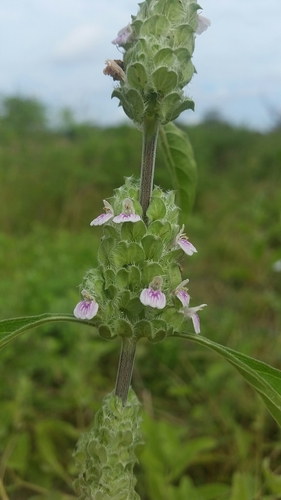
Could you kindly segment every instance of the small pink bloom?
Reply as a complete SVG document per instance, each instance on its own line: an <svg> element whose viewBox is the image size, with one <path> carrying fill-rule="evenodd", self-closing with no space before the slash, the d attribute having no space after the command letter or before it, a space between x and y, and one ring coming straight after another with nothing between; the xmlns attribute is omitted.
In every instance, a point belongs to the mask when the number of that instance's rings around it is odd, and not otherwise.
<svg viewBox="0 0 281 500"><path fill-rule="evenodd" d="M193 323L194 329L196 334L199 334L200 332L200 321L197 312L198 311L204 309L202 308L208 305L206 304L201 304L200 306L192 307L193 308L185 307L184 306L183 312L185 316L191 318Z"/></svg>
<svg viewBox="0 0 281 500"><path fill-rule="evenodd" d="M113 218L113 222L117 223L121 223L129 221L134 222L141 220L140 216L136 214L129 214L121 213L120 215L116 216Z"/></svg>
<svg viewBox="0 0 281 500"><path fill-rule="evenodd" d="M90 296L87 291L83 290L81 293L84 298L84 300L80 301L76 306L74 310L74 316L78 319L87 320L85 319L89 320L91 319L97 314L99 307L97 303L94 298L90 297Z"/></svg>
<svg viewBox="0 0 281 500"><path fill-rule="evenodd" d="M109 221L110 219L114 217L114 212L112 206L105 200L103 200L105 213L100 215L96 218L89 224L92 226L97 226L102 225Z"/></svg>
<svg viewBox="0 0 281 500"><path fill-rule="evenodd" d="M190 301L190 297L186 290L184 289L177 289L175 292L176 297L179 299L182 304L183 307L188 307Z"/></svg>
<svg viewBox="0 0 281 500"><path fill-rule="evenodd" d="M140 300L144 305L153 307L154 308L162 309L165 307L166 303L166 298L164 294L164 293L159 290L154 290L151 288L145 288L147 289L143 289L140 296Z"/></svg>
<svg viewBox="0 0 281 500"><path fill-rule="evenodd" d="M163 281L161 276L156 276L150 284L149 288L143 289L140 296L140 300L142 303L144 305L159 309L163 309L166 305L166 298L165 293L161 292L161 288Z"/></svg>
<svg viewBox="0 0 281 500"><path fill-rule="evenodd" d="M174 292L175 296L180 300L183 306L183 307L187 307L189 305L190 297L188 293L187 292L188 289L184 286L189 282L189 279L185 279L187 280L182 281L177 287Z"/></svg>
<svg viewBox="0 0 281 500"><path fill-rule="evenodd" d="M135 212L132 200L128 198L126 198L123 202L123 212L113 218L113 222L118 223L128 222L128 221L132 222L136 222L142 219L139 215L135 214Z"/></svg>
<svg viewBox="0 0 281 500"><path fill-rule="evenodd" d="M198 17L198 25L196 30L196 34L200 35L201 34L209 28L211 24L211 21L207 18L199 14Z"/></svg>
<svg viewBox="0 0 281 500"><path fill-rule="evenodd" d="M132 29L129 23L127 26L123 28L118 32L117 36L112 42L112 44L120 46L125 46L130 40L131 42L132 34Z"/></svg>
<svg viewBox="0 0 281 500"><path fill-rule="evenodd" d="M187 236L183 233L184 229L184 226L182 226L182 228L178 234L175 239L175 244L181 247L182 250L188 255L193 255L193 253L197 252L197 250L188 240Z"/></svg>

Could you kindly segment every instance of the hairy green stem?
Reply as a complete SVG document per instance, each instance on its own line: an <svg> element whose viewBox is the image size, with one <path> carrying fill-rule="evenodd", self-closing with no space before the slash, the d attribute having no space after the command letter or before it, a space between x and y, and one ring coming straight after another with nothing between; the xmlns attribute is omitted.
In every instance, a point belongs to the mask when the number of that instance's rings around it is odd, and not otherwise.
<svg viewBox="0 0 281 500"><path fill-rule="evenodd" d="M142 207L143 214L143 218L146 222L146 212L149 205L152 191L153 187L155 162L157 142L158 137L159 125L157 118L153 114L152 116L146 115L144 119L143 128L142 162L141 167L140 197L140 203Z"/></svg>
<svg viewBox="0 0 281 500"><path fill-rule="evenodd" d="M144 119L143 128L143 136L142 159L141 172L140 195L140 203L142 207L143 214L143 218L146 222L146 212L149 205L153 186L156 151L159 127L158 119L153 115L146 115ZM131 381L136 348L136 344L134 340L123 337L118 370L115 389L115 395L120 397L124 406L125 406L127 399Z"/></svg>
<svg viewBox="0 0 281 500"><path fill-rule="evenodd" d="M127 399L131 381L134 363L136 348L136 342L129 338L123 336L120 355L118 371L116 381L115 391L115 395L121 398L124 407L125 406Z"/></svg>

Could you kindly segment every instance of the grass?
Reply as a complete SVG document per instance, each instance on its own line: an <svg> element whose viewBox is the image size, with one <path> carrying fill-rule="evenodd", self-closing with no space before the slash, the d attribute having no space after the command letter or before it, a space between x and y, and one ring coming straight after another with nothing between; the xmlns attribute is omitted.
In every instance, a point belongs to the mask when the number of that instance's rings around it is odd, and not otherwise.
<svg viewBox="0 0 281 500"><path fill-rule="evenodd" d="M107 129L77 125L66 133L44 130L22 134L0 125L0 228L0 314L2 318L48 312L71 312L79 297L78 286L86 270L96 265L97 251L101 230L88 224L102 210L102 199L111 195L113 189L121 184L125 175L138 175L141 141L139 131L126 127ZM189 278L193 305L207 302L208 306L201 314L202 335L281 368L281 307L281 278L272 266L281 256L281 152L279 131L263 134L219 124L205 124L188 129L198 164L199 178L196 202L185 230L199 253L185 260L184 275ZM157 345L141 342L138 349L133 385L144 407L144 427L148 444L140 454L140 464L137 469L139 491L143 500L219 499L276 500L281 497L280 476L280 431L257 396L236 372L215 354L183 341L168 340ZM0 486L10 500L39 499L65 500L75 497L71 484L75 471L71 454L80 433L90 427L104 395L113 389L118 361L119 343L100 340L95 331L62 324L29 332L1 352L0 425ZM156 171L156 182L169 189L170 181L159 154Z"/></svg>

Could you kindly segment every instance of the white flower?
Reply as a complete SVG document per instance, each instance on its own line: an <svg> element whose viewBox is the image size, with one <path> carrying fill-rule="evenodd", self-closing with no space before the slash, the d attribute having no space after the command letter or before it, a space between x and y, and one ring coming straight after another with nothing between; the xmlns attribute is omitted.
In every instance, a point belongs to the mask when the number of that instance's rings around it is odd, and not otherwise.
<svg viewBox="0 0 281 500"><path fill-rule="evenodd" d="M201 34L209 28L211 24L211 21L207 18L199 14L198 17L198 25L196 30L196 34L200 35Z"/></svg>
<svg viewBox="0 0 281 500"><path fill-rule="evenodd" d="M132 222L136 222L142 219L139 215L135 214L135 212L132 200L130 198L126 198L123 202L123 212L113 218L113 222L117 223L121 223L129 221Z"/></svg>
<svg viewBox="0 0 281 500"><path fill-rule="evenodd" d="M186 279L178 285L178 286L174 292L174 293L178 299L179 299L182 304L183 307L188 307L190 301L190 297L188 293L187 292L187 288L185 288L185 283L186 285L189 281L190 280Z"/></svg>
<svg viewBox="0 0 281 500"><path fill-rule="evenodd" d="M183 308L183 312L186 317L191 318L193 323L194 329L196 334L199 334L200 332L200 321L197 312L198 311L204 309L202 308L208 305L206 304L202 304L200 305L195 307L189 308L190 307L185 307Z"/></svg>
<svg viewBox="0 0 281 500"><path fill-rule="evenodd" d="M166 298L165 293L161 292L161 288L163 281L160 275L153 278L153 279L148 288L143 289L140 296L140 300L143 305L153 307L151 308L163 309L166 305Z"/></svg>
<svg viewBox="0 0 281 500"><path fill-rule="evenodd" d="M98 304L95 300L95 299L90 296L86 290L83 290L81 293L84 298L84 300L80 301L76 306L74 310L74 315L77 319L88 320L92 319L97 313L99 308Z"/></svg>
<svg viewBox="0 0 281 500"><path fill-rule="evenodd" d="M122 28L118 33L116 38L112 41L112 44L120 46L122 46L126 45L127 42L132 41L130 40L132 37L132 29L129 22L129 24L126 27Z"/></svg>
<svg viewBox="0 0 281 500"><path fill-rule="evenodd" d="M193 255L193 253L197 252L196 248L189 242L187 236L183 233L184 229L184 224L175 239L175 245L177 245L188 255Z"/></svg>
<svg viewBox="0 0 281 500"><path fill-rule="evenodd" d="M114 212L112 206L105 200L103 200L105 213L100 215L96 218L89 224L92 226L97 226L102 225L109 221L110 219L114 217Z"/></svg>

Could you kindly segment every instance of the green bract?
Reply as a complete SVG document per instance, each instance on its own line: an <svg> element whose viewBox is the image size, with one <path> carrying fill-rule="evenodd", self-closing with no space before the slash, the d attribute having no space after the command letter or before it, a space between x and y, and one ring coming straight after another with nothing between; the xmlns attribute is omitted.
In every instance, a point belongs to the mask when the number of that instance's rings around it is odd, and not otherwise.
<svg viewBox="0 0 281 500"><path fill-rule="evenodd" d="M165 192L157 187L153 190L150 206L147 211L148 221L147 225L141 220L134 222L115 223L113 218L104 224L104 234L101 241L98 253L99 266L87 272L80 289L87 292L98 303L99 307L95 320L98 327L100 336L108 340L120 336L129 337L137 340L142 337L147 337L150 341L155 342L162 340L165 336L186 331L190 326L190 320L182 313L182 302L175 296L175 291L182 281L180 266L178 260L183 255L183 251L176 243L176 238L180 231L178 220L179 209L174 202L174 191ZM139 189L137 181L127 178L123 186L115 190L115 195L109 200L115 214L120 211L124 199L130 199L136 212L140 211L138 203ZM157 281L162 283L158 294L165 294L166 302L160 309L156 306L144 305L139 298L143 290L149 290L158 276Z"/></svg>
<svg viewBox="0 0 281 500"><path fill-rule="evenodd" d="M75 482L75 486L79 494L79 500L93 499L98 500L122 500L126 498L132 500L138 500L139 496L135 491L136 480L133 474L133 468L136 461L135 448L143 442L140 428L141 418L139 414L140 404L134 392L130 389L128 400L124 408L121 399L113 394L109 394L105 397L102 408L96 415L94 428L80 437L75 454L76 463L79 471L79 477Z"/></svg>
<svg viewBox="0 0 281 500"><path fill-rule="evenodd" d="M190 81L195 71L191 60L194 48L195 31L198 25L198 16L197 12L200 7L195 0L147 0L141 4L137 16L133 16L131 25L132 33L130 40L125 46L124 61L125 78L120 80L120 85L114 91L112 96L118 97L125 112L132 120L141 125L143 121L143 116L147 113L158 118L160 123L164 124L178 117L183 110L195 108L193 101L184 96L183 89Z"/></svg>

